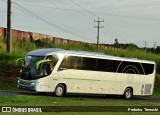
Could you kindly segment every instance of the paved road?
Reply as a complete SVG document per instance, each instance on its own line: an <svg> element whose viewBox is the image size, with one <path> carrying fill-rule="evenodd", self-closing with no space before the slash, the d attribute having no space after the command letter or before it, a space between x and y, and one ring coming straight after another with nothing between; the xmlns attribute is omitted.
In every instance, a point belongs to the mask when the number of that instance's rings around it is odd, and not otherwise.
<svg viewBox="0 0 160 115"><path fill-rule="evenodd" d="M33 95L38 95L38 93L36 93L28 91L21 91L7 90L0 90L0 96L20 96Z"/></svg>
<svg viewBox="0 0 160 115"><path fill-rule="evenodd" d="M105 101L115 101L122 102L126 101L141 102L153 102L158 103L160 102L160 98L143 97L134 97L131 99L130 100L124 99L119 96L112 96L96 95L83 95L69 94L71 95L67 95L66 98L79 98L83 100L90 100ZM34 93L36 92L22 91L6 90L0 90L0 96L28 96L26 95L32 96L30 95L36 96L40 96L43 94ZM51 94L47 94L44 96L54 96Z"/></svg>

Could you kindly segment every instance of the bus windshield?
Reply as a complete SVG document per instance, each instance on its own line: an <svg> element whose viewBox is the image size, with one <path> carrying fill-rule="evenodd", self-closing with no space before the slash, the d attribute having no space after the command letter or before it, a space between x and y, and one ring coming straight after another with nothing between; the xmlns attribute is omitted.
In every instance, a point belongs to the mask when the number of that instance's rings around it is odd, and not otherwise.
<svg viewBox="0 0 160 115"><path fill-rule="evenodd" d="M45 57L33 56L26 56L23 63L22 62L22 67L20 71L20 78L23 79L28 80L32 80L37 79L38 75L37 77L38 70L37 70L35 65L37 61L45 59L43 58Z"/></svg>
<svg viewBox="0 0 160 115"><path fill-rule="evenodd" d="M20 78L26 80L33 80L47 76L51 74L51 73L58 61L58 58L55 54L54 56L50 55L51 56L47 56L46 59L50 59L51 60L50 62L46 62L41 64L40 65L38 69L36 67L36 63L41 60L44 60L45 57L43 56L39 57L41 56L26 56L23 63L22 62L22 67L20 73Z"/></svg>

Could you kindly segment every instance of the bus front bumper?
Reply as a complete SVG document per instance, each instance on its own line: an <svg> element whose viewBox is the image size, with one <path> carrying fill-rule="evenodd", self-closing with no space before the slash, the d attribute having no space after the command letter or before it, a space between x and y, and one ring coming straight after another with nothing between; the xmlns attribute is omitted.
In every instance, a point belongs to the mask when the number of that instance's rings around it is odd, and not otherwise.
<svg viewBox="0 0 160 115"><path fill-rule="evenodd" d="M33 82L29 82L25 80L18 79L18 82L17 87L20 89L31 91L36 91L36 84L33 80Z"/></svg>

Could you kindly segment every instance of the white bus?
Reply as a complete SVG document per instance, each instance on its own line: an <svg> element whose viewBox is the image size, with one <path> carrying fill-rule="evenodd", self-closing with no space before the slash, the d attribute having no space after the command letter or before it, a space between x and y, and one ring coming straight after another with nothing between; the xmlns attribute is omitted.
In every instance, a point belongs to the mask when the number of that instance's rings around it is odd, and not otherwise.
<svg viewBox="0 0 160 115"><path fill-rule="evenodd" d="M18 80L18 86L20 89L29 90L37 92L53 92L57 96L63 96L68 93L72 93L99 94L103 94L122 95L129 100L133 95L140 96L147 96L152 95L154 87L155 75L155 62L135 59L125 58L113 56L106 55L102 53L89 52L57 49L40 49L29 52L27 56L23 60L22 66ZM16 60L19 61L20 59Z"/></svg>

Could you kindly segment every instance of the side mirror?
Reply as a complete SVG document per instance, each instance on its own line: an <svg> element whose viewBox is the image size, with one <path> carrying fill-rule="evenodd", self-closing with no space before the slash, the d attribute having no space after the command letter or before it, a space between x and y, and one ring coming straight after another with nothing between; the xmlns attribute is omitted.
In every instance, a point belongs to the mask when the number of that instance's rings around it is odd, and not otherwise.
<svg viewBox="0 0 160 115"><path fill-rule="evenodd" d="M37 62L36 63L36 69L38 69L40 65L41 64L47 62L51 62L53 60L47 59L45 60L41 60Z"/></svg>
<svg viewBox="0 0 160 115"><path fill-rule="evenodd" d="M16 66L17 66L19 61L24 60L24 58L20 58L16 60Z"/></svg>

